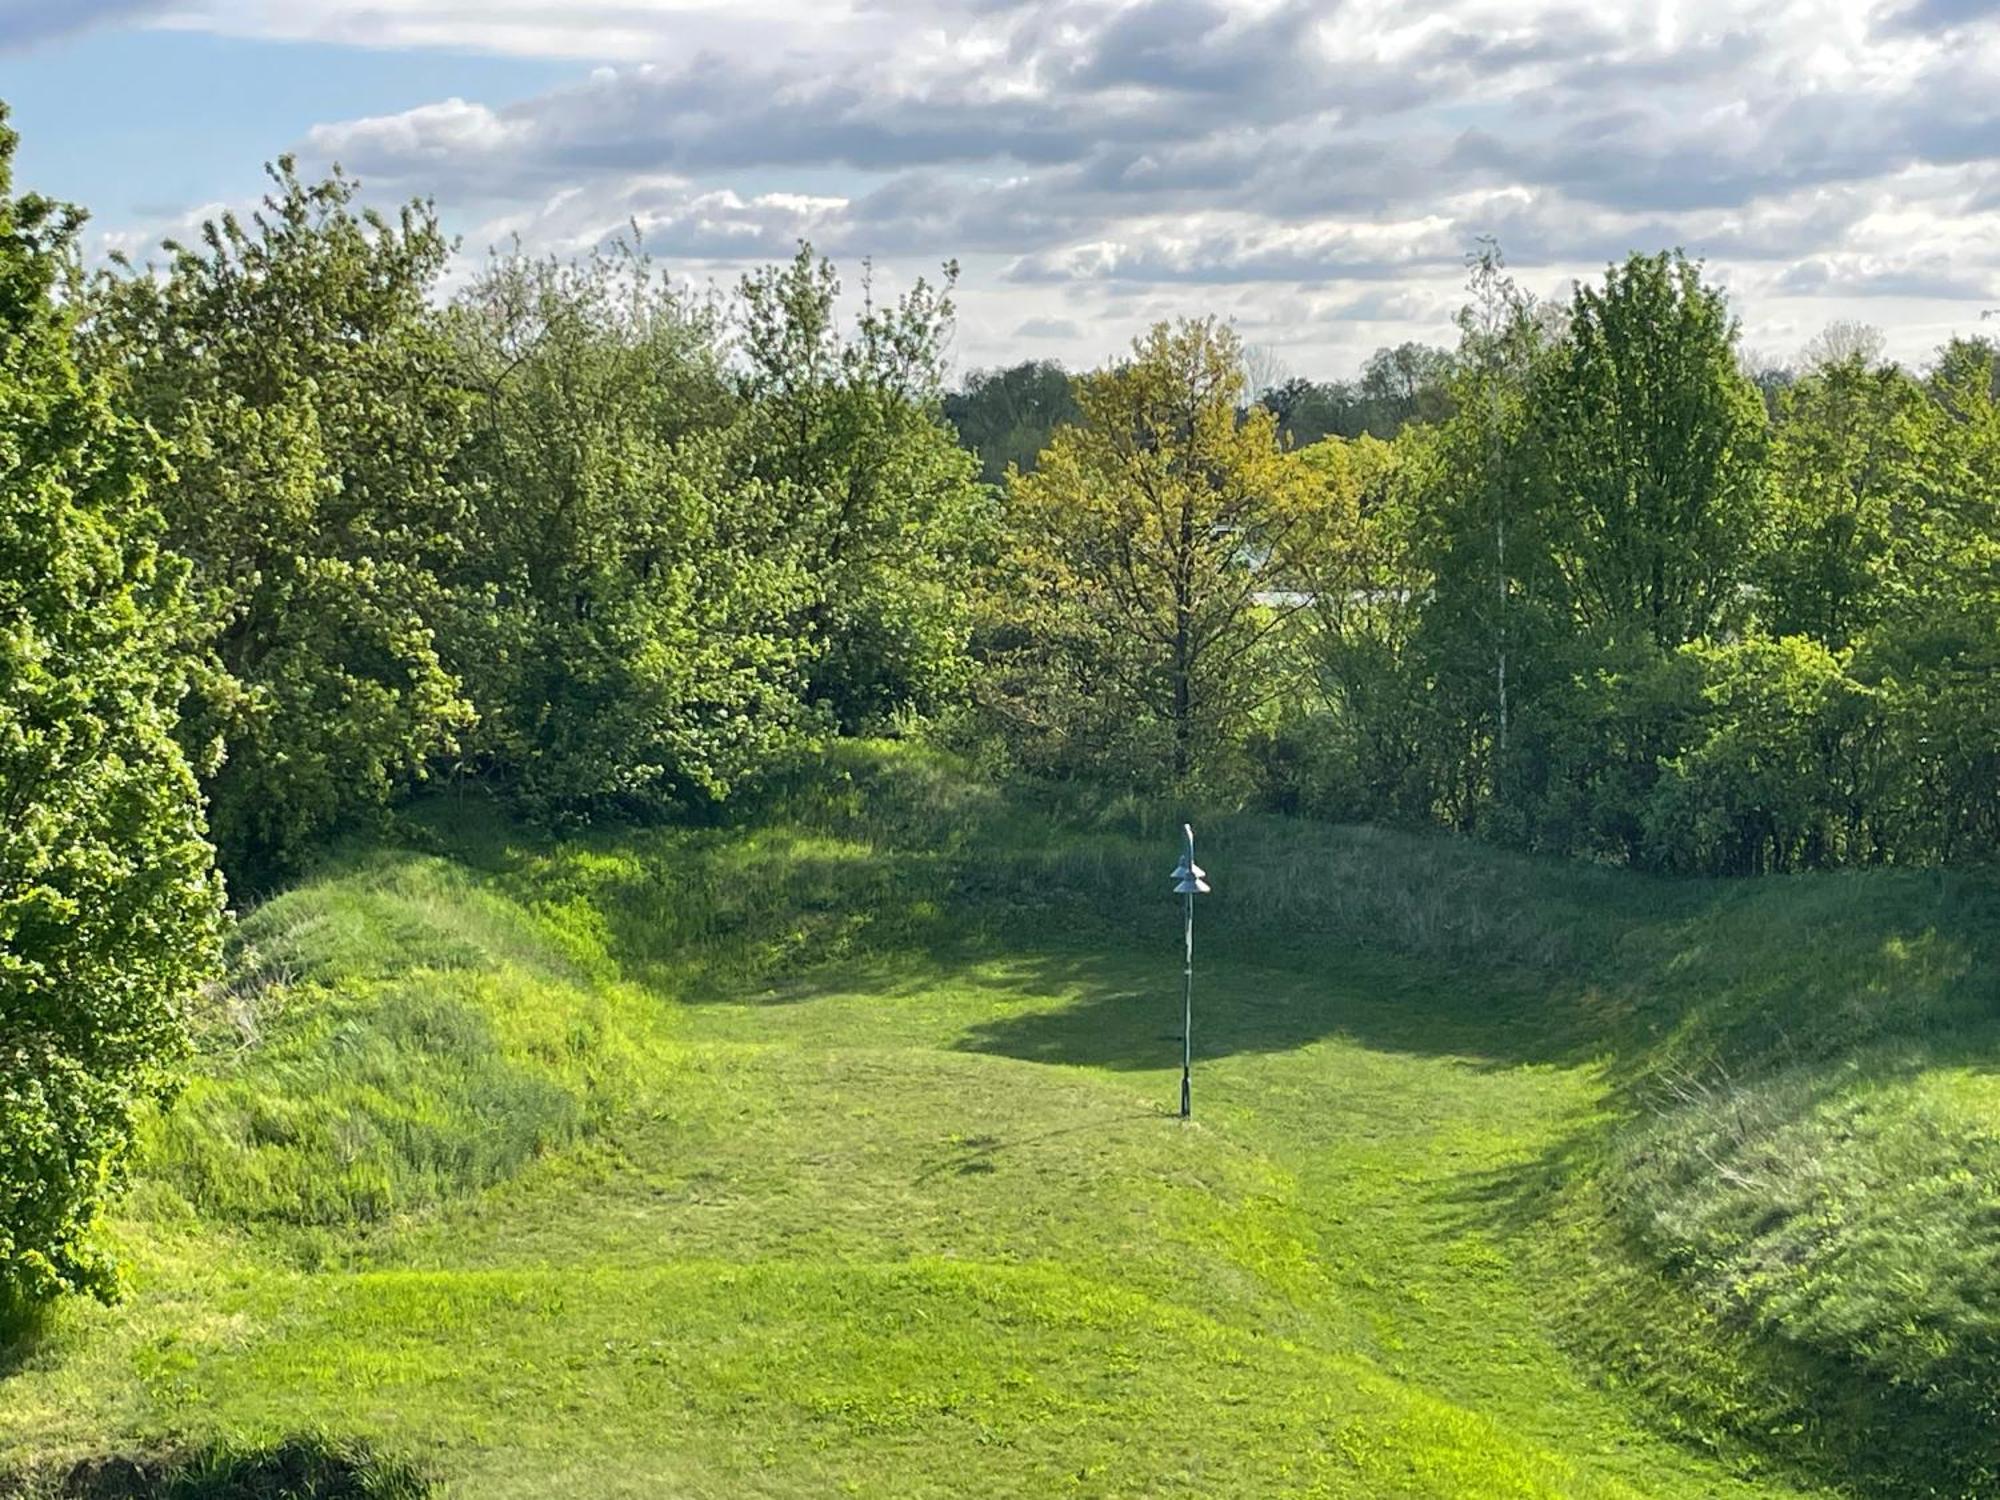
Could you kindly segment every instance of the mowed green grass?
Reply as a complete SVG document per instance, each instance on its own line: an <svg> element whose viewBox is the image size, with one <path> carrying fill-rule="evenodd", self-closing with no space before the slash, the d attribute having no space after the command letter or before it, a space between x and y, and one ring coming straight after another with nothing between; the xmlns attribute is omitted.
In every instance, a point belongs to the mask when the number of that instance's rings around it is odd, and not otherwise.
<svg viewBox="0 0 2000 1500"><path fill-rule="evenodd" d="M13 1343L0 1377L0 1469L54 1474L87 1455L359 1438L459 1495L878 1495L1779 1496L1815 1493L1809 1467L1776 1468L1751 1435L1680 1421L1670 1398L1623 1386L1617 1359L1598 1360L1593 1293L1636 1296L1577 1205L1610 1129L1630 1117L1629 1037L1675 1032L1611 991L1539 978L1547 945L1596 940L1573 921L1511 931L1426 907L1379 912L1382 928L1430 924L1424 943L1339 938L1284 913L1302 878L1261 860L1262 915L1233 890L1225 837L1198 947L1196 1120L1178 1121L1178 913L1162 876L1174 852L1164 811L1008 805L951 769L903 751L878 757L739 826L542 842L463 808L436 807L401 849L356 850L246 920L232 984L207 1020L201 1076L153 1131L113 1235L128 1256L133 1294L116 1309L73 1307Z"/></svg>

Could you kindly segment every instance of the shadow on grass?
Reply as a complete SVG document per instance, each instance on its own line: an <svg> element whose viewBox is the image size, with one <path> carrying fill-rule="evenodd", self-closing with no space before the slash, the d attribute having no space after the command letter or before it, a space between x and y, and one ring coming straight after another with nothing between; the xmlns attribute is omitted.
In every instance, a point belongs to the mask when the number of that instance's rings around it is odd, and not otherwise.
<svg viewBox="0 0 2000 1500"><path fill-rule="evenodd" d="M1577 987L1510 975L1484 976L1475 999L1462 977L1413 960L1359 950L1342 956L1337 964L1266 966L1271 958L1211 948L1209 969L1196 968L1192 1049L1197 1062L1240 1054L1290 1051L1336 1037L1377 1050L1462 1058L1475 1067L1564 1062L1587 1055L1591 1040ZM998 1015L969 1027L957 1043L960 1049L1038 1062L1127 1070L1165 1068L1179 1062L1183 1000L1178 954L1048 952L1012 956L1004 984L1025 999L1069 993L1079 997L1067 1005Z"/></svg>
<svg viewBox="0 0 2000 1500"><path fill-rule="evenodd" d="M1861 1042L1965 1028L1971 1050L1999 1051L2000 1013L1985 975L2000 944L2000 882L1986 875L1883 871L1749 881L1674 880L1498 851L1452 839L1236 814L1204 824L1217 890L1198 915L1194 1042L1198 1057L1285 1050L1339 1034L1371 1047L1503 1065L1605 1060L1615 1081L1643 1086L1645 1069L1756 1071L1842 1054ZM787 1003L854 989L864 975L888 985L955 982L968 963L1010 969L1021 1000L1074 997L977 1022L959 1044L970 1051L1111 1068L1158 1067L1162 1034L1179 1035L1179 911L1163 883L1171 819L989 790L976 797L923 757L853 751L842 775L796 786L736 819L675 828L596 829L549 847L479 816L436 817L427 837L530 909L583 911L621 974L684 1002Z"/></svg>
<svg viewBox="0 0 2000 1500"><path fill-rule="evenodd" d="M27 1367L55 1341L55 1327L61 1304L59 1300L43 1301L23 1299L0 1292L0 1389L4 1389L4 1382ZM4 1484L0 1484L0 1496L6 1495Z"/></svg>
<svg viewBox="0 0 2000 1500"><path fill-rule="evenodd" d="M1088 1124L1010 1137L992 1134L969 1136L959 1141L951 1154L920 1171L912 1181L920 1183L948 1172L962 1176L991 1174L997 1170L996 1159L1017 1148L1080 1134L1098 1134L1105 1130L1105 1122L1094 1121ZM1131 1113L1120 1118L1128 1120L1157 1120L1173 1118L1169 1111L1163 1107Z"/></svg>
<svg viewBox="0 0 2000 1500"><path fill-rule="evenodd" d="M433 1493L430 1481L412 1466L377 1455L362 1445L294 1437L262 1449L219 1446L165 1456L111 1455L83 1460L62 1471L0 1479L0 1497L17 1500L422 1500Z"/></svg>

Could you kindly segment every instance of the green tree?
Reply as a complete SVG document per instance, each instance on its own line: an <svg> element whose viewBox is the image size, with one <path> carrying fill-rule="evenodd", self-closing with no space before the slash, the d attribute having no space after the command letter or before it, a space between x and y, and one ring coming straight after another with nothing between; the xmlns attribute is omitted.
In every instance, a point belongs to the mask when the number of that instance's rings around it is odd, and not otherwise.
<svg viewBox="0 0 2000 1500"><path fill-rule="evenodd" d="M1907 857L1986 858L2000 845L2000 404L1994 347L1980 340L1957 340L1943 349L1927 383L1936 423L1925 464L1927 504L1905 529L1918 534L1898 551L1881 620L1854 647L1854 672L1883 695L1898 750L1901 822L1896 841Z"/></svg>
<svg viewBox="0 0 2000 1500"><path fill-rule="evenodd" d="M749 407L741 468L770 493L768 547L782 549L812 590L793 622L806 653L807 696L850 732L882 722L903 709L928 713L956 699L968 681L972 604L966 580L990 518L990 504L976 477L976 465L940 415L942 370L953 313L949 292L958 271L948 265L942 289L921 280L893 304L878 305L867 290L852 336L843 334L837 312L840 284L831 266L803 244L793 261L746 276L739 289L741 388Z"/></svg>
<svg viewBox="0 0 2000 1500"><path fill-rule="evenodd" d="M467 433L470 398L455 374L452 349L431 299L451 249L427 205L409 205L394 221L355 208L352 181L302 182L288 158L273 170L273 191L247 225L229 214L204 226L198 248L171 243L164 274L109 274L97 283L89 351L125 384L127 404L173 444L175 474L156 491L171 547L193 562L216 665L190 733L202 753L221 752L209 781L214 832L230 873L253 880L287 863L340 819L387 804L454 748L472 711L436 640L447 597L441 575L457 553L466 511L453 466Z"/></svg>
<svg viewBox="0 0 2000 1500"><path fill-rule="evenodd" d="M1251 713L1284 687L1277 641L1305 601L1298 585L1323 524L1325 488L1278 439L1274 415L1258 406L1239 419L1245 389L1237 337L1210 318L1156 326L1120 365L1085 376L1077 384L1083 423L1059 429L1034 474L1012 477L1005 522L1008 564L1021 589L1022 631L997 683L1002 704L1037 738L1073 741L1085 761L1115 754L1130 773L1160 775L1180 785L1211 771L1242 740Z"/></svg>
<svg viewBox="0 0 2000 1500"><path fill-rule="evenodd" d="M1451 372L1451 416L1441 423L1411 430L1399 443L1409 501L1412 564L1425 580L1422 607L1412 623L1410 660L1422 683L1429 739L1457 747L1458 764L1434 755L1436 807L1447 820L1464 827L1499 815L1510 838L1522 838L1521 783L1537 729L1535 700L1563 683L1573 664L1569 643L1573 632L1555 551L1547 495L1536 486L1530 442L1537 378L1557 347L1548 313L1507 276L1498 249L1488 244L1470 259L1469 300L1459 315L1461 342Z"/></svg>
<svg viewBox="0 0 2000 1500"><path fill-rule="evenodd" d="M539 815L572 815L609 805L634 812L723 795L801 733L797 646L785 623L807 592L782 553L752 547L768 495L730 472L737 407L718 357L719 320L713 305L676 294L638 253L620 249L572 264L509 255L497 259L457 303L455 325L465 372L482 394L465 462L476 504L459 578L464 614L449 643L482 716L468 744L474 760Z"/></svg>
<svg viewBox="0 0 2000 1500"><path fill-rule="evenodd" d="M1781 394L1771 450L1771 497L1757 572L1764 618L1774 635L1807 635L1834 650L1845 648L1888 607L1897 576L1920 564L1934 447L1941 413L1916 382L1894 365L1871 367L1858 357L1825 364Z"/></svg>
<svg viewBox="0 0 2000 1500"><path fill-rule="evenodd" d="M1257 394L1258 403L1274 413L1282 436L1302 448L1328 437L1353 438L1366 435L1389 440L1411 425L1445 421L1453 410L1454 356L1450 351L1416 342L1375 350L1355 380L1319 382L1295 376Z"/></svg>
<svg viewBox="0 0 2000 1500"><path fill-rule="evenodd" d="M1330 437L1355 438L1367 432L1366 413L1350 384L1342 381L1319 382L1295 375L1260 394L1257 402L1274 414L1281 437L1296 447L1306 447Z"/></svg>
<svg viewBox="0 0 2000 1500"><path fill-rule="evenodd" d="M1538 373L1531 399L1533 504L1555 522L1554 555L1577 626L1602 639L1645 639L1666 650L1720 630L1733 620L1763 491L1764 413L1758 394L1736 367L1735 326L1723 293L1702 283L1699 266L1677 253L1634 257L1608 269L1603 287L1579 286L1570 309L1567 334Z"/></svg>
<svg viewBox="0 0 2000 1500"><path fill-rule="evenodd" d="M1412 423L1441 421L1450 414L1453 402L1451 386L1454 357L1448 349L1407 341L1400 345L1378 349L1366 362L1353 389L1365 433L1389 439Z"/></svg>
<svg viewBox="0 0 2000 1500"><path fill-rule="evenodd" d="M1290 801L1300 809L1350 820L1429 817L1440 752L1449 746L1439 734L1431 685L1413 657L1416 627L1433 584L1417 553L1413 507L1418 497L1403 466L1418 444L1412 433L1391 444L1365 436L1351 441L1328 439L1296 451L1318 492L1319 524L1312 549L1301 557L1301 592L1305 596L1310 720L1282 725L1273 748L1283 750L1288 739L1299 739L1300 783Z"/></svg>
<svg viewBox="0 0 2000 1500"><path fill-rule="evenodd" d="M979 457L983 482L1000 485L1010 467L1028 473L1058 427L1080 417L1069 375L1058 362L1044 360L1023 362L1003 369L975 371L960 390L944 398L943 410L964 445Z"/></svg>
<svg viewBox="0 0 2000 1500"><path fill-rule="evenodd" d="M1644 812L1651 862L1661 867L1712 874L1755 874L1869 859L1881 848L1877 836L1888 810L1890 758L1877 696L1847 673L1842 658L1816 640L1795 636L1683 647L1677 655L1701 671L1702 714L1688 749L1666 761Z"/></svg>
<svg viewBox="0 0 2000 1500"><path fill-rule="evenodd" d="M118 1179L141 1103L164 1089L182 1040L180 1007L215 962L220 904L193 776L175 741L176 705L184 689L182 567L157 552L143 492L157 455L143 432L114 415L99 383L81 378L71 358L71 314L51 299L59 278L73 272L77 214L39 197L11 197L12 135L0 110L0 815L0 1301L33 1300L76 1289L111 1294L116 1267L91 1241L91 1224Z"/></svg>

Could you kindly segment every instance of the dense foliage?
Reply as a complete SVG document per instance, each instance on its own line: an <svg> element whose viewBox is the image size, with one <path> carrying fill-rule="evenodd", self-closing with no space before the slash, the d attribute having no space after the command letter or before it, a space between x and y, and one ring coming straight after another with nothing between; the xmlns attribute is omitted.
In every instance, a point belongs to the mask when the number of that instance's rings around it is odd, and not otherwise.
<svg viewBox="0 0 2000 1500"><path fill-rule="evenodd" d="M972 616L967 585L988 516L971 457L957 444L939 409L956 265L947 265L942 290L920 280L895 303L877 306L870 283L852 335L841 333L836 304L841 289L832 267L803 246L792 262L747 276L739 289L745 471L771 493L769 547L797 565L809 589L791 618L791 631L806 653L806 698L848 732L884 724L903 711L934 712L964 689Z"/></svg>
<svg viewBox="0 0 2000 1500"><path fill-rule="evenodd" d="M303 183L287 160L274 171L274 190L248 225L229 214L205 226L198 246L171 245L163 274L107 275L95 290L89 354L124 382L127 408L169 440L175 471L157 492L170 546L190 561L209 631L210 668L189 723L190 749L217 763L209 782L214 833L230 868L259 878L358 809L384 806L454 748L473 712L437 638L446 605L441 572L462 542L466 505L451 468L468 431L469 401L427 297L451 251L427 208L412 204L395 222L353 210L351 182Z"/></svg>
<svg viewBox="0 0 2000 1500"><path fill-rule="evenodd" d="M1446 421L1403 429L1390 448L1351 442L1327 474L1366 471L1360 527L1327 552L1308 673L1319 691L1295 698L1260 731L1266 795L1281 805L1338 817L1437 821L1521 845L1672 870L1736 874L1842 864L1988 858L1995 849L2000 647L1992 568L2000 473L1994 347L1964 340L1946 348L1927 377L1869 360L1846 339L1766 404L1737 364L1734 326L1721 296L1680 256L1635 257L1555 310L1523 298L1489 255L1477 270Z"/></svg>
<svg viewBox="0 0 2000 1500"><path fill-rule="evenodd" d="M1366 361L1356 381L1316 381L1301 376L1290 376L1258 394L1259 403L1276 417L1280 432L1295 445L1305 446L1326 438L1393 437L1408 425L1440 421L1451 413L1453 397L1450 383L1454 360L1451 351L1408 341L1400 345L1379 349Z"/></svg>
<svg viewBox="0 0 2000 1500"><path fill-rule="evenodd" d="M772 492L737 469L743 433L717 349L716 311L665 286L641 257L623 253L569 265L512 256L496 260L454 306L452 323L460 366L479 394L472 437L460 459L471 499L470 542L451 577L458 615L451 650L480 718L468 737L472 765L536 816L574 817L608 805L639 814L651 807L719 797L798 735L804 719L797 681L804 656L787 623L809 597L804 573L789 548L770 546Z"/></svg>
<svg viewBox="0 0 2000 1500"><path fill-rule="evenodd" d="M1031 472L1058 428L1078 421L1081 415L1071 378L1059 363L1044 360L1024 362L1010 367L972 372L959 389L945 396L943 410L962 443L980 459L982 480L993 485L1003 484L1009 469Z"/></svg>
<svg viewBox="0 0 2000 1500"><path fill-rule="evenodd" d="M120 1174L139 1107L169 1081L166 1069L182 1045L180 1003L215 961L219 904L193 776L174 740L175 711L188 677L182 564L159 553L145 491L158 454L143 430L112 412L99 385L80 378L71 355L71 318L52 297L72 269L77 214L39 197L11 197L12 137L0 113L0 1304L114 1286L115 1266L88 1238L93 1219Z"/></svg>
<svg viewBox="0 0 2000 1500"><path fill-rule="evenodd" d="M1667 869L1723 873L1984 857L2000 838L1993 542L2000 445L1992 348L1954 344L1924 376L1884 363L1868 329L1835 327L1792 370L1747 376L1727 300L1681 255L1634 256L1556 307L1522 295L1490 246L1478 256L1457 350L1384 348L1350 386L1291 379L1254 393L1235 336L1208 320L1156 327L1117 362L1073 381L1048 362L983 373L944 391L955 272L882 301L864 281L857 320L844 327L836 272L807 247L722 296L689 294L624 249L565 264L503 254L452 300L439 287L451 250L424 204L390 219L357 209L351 182L304 183L283 163L266 206L245 225L227 216L155 274L107 276L94 287L81 352L172 449L174 476L158 490L170 546L190 562L206 634L182 740L205 768L224 868L252 884L439 772L473 776L535 817L646 816L716 802L816 738L948 715L1031 769L1191 790L1333 817L1439 823L1521 846Z"/></svg>

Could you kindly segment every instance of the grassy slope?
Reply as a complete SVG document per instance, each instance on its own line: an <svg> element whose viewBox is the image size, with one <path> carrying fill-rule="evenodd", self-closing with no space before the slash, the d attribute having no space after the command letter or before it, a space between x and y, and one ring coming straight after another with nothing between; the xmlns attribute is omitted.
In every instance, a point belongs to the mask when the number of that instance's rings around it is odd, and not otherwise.
<svg viewBox="0 0 2000 1500"><path fill-rule="evenodd" d="M1203 840L1220 889L1203 909L1196 1125L1170 1119L1177 1067L1176 913L1161 894L1171 829L1154 809L1004 799L913 753L863 751L739 828L609 836L538 848L462 809L434 808L417 850L356 854L248 918L234 983L212 1019L202 1075L153 1135L118 1232L134 1267L135 1296L115 1311L71 1309L0 1367L0 1469L117 1449L361 1434L470 1494L827 1494L1794 1495L1834 1479L1886 1494L1981 1492L1982 1402L1992 1399L1993 1201L1987 886L1888 876L1727 886L1666 884L1503 858L1458 844L1232 818Z"/></svg>

